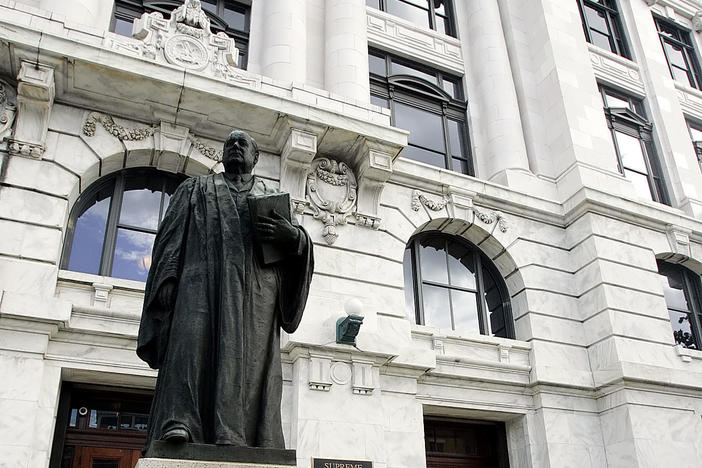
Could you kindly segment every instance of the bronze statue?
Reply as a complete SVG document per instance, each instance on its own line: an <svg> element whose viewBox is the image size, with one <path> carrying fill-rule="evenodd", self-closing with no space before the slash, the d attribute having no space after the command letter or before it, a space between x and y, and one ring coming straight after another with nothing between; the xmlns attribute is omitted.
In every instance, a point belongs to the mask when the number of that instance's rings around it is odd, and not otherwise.
<svg viewBox="0 0 702 468"><path fill-rule="evenodd" d="M261 213L254 222L249 208L253 197L274 196L279 192L251 173L259 155L256 142L245 132L232 131L224 144L223 161L225 172L187 179L174 193L154 243L151 268L148 276L136 354L159 372L151 411L146 453L154 440L165 440L174 444L195 443L284 449L280 412L282 385L279 336L281 328L290 333L298 327L307 298L313 267L312 242L304 229L294 224L294 217L287 215L276 210L271 217ZM259 243L283 251L283 258L273 264L263 260Z"/></svg>

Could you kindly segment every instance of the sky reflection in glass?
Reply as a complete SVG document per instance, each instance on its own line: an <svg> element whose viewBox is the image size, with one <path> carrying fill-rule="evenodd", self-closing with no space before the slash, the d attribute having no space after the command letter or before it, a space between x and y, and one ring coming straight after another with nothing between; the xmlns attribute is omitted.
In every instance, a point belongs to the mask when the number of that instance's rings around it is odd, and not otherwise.
<svg viewBox="0 0 702 468"><path fill-rule="evenodd" d="M151 265L151 253L155 236L154 234L147 233L121 228L117 232L115 254L113 265L112 276L116 277L141 281L146 281L148 271Z"/></svg>
<svg viewBox="0 0 702 468"><path fill-rule="evenodd" d="M111 197L107 197L95 203L82 214L76 222L68 266L69 270L95 274L99 274L99 270L107 220Z"/></svg>

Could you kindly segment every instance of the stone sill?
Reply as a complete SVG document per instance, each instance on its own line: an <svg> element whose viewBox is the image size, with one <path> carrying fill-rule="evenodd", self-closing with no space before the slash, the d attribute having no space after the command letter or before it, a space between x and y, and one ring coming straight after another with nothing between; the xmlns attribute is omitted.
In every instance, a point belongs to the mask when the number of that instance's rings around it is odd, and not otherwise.
<svg viewBox="0 0 702 468"><path fill-rule="evenodd" d="M677 354L683 362L688 363L692 362L694 360L698 360L702 361L702 350L697 350L686 348L679 344L674 346L674 348Z"/></svg>
<svg viewBox="0 0 702 468"><path fill-rule="evenodd" d="M74 283L81 283L87 285L99 284L132 291L144 292L145 288L145 282L98 275L86 273L67 270L59 270L58 275L58 280Z"/></svg>

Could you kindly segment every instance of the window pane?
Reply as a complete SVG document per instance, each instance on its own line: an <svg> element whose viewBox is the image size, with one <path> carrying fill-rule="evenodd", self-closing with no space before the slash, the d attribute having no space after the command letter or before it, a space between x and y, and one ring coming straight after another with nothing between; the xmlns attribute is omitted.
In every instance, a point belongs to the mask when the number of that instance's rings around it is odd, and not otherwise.
<svg viewBox="0 0 702 468"><path fill-rule="evenodd" d="M442 82L442 86L444 90L445 91L453 98L458 98L458 87L456 83L452 81L447 79L443 79Z"/></svg>
<svg viewBox="0 0 702 468"><path fill-rule="evenodd" d="M644 159L644 154L641 145L641 141L637 138L621 132L619 131L615 131L620 155L624 167L630 169L645 173L648 173Z"/></svg>
<svg viewBox="0 0 702 468"><path fill-rule="evenodd" d="M429 28L430 27L429 18L429 12L426 10L403 2L399 0L386 0L386 11L391 14L405 19L417 25Z"/></svg>
<svg viewBox="0 0 702 468"><path fill-rule="evenodd" d="M410 131L409 139L409 143L441 152L445 152L445 145L443 135L441 116L433 113L396 102L394 108L395 126Z"/></svg>
<svg viewBox="0 0 702 468"><path fill-rule="evenodd" d="M393 60L391 63L391 75L408 75L417 77L425 80L431 82L429 83L437 84L437 79L436 75L431 74L418 69L417 68L398 63Z"/></svg>
<svg viewBox="0 0 702 468"><path fill-rule="evenodd" d="M119 223L137 227L156 230L158 226L158 218L162 192L148 189L142 189L138 190L124 191Z"/></svg>
<svg viewBox="0 0 702 468"><path fill-rule="evenodd" d="M407 318L414 322L415 319L415 301L414 288L415 288L413 279L414 277L414 272L411 257L411 249L407 248L404 253L403 264L404 291L405 299L405 309Z"/></svg>
<svg viewBox="0 0 702 468"><path fill-rule="evenodd" d="M591 29L590 32L591 43L596 46L601 48L607 50L614 52L609 36L608 36L597 31Z"/></svg>
<svg viewBox="0 0 702 468"><path fill-rule="evenodd" d="M586 18L587 23L590 28L596 29L602 32L606 32L609 31L605 15L605 13L599 11L594 8L584 5L584 14Z"/></svg>
<svg viewBox="0 0 702 468"><path fill-rule="evenodd" d="M476 293L455 290L451 290L451 295L455 327L455 330L480 333L477 308Z"/></svg>
<svg viewBox="0 0 702 468"><path fill-rule="evenodd" d="M216 14L217 14L217 0L201 0L201 6L203 10Z"/></svg>
<svg viewBox="0 0 702 468"><path fill-rule="evenodd" d="M470 169L468 163L468 161L464 159L453 158L452 161L452 165L451 169L454 171L459 172L465 174L470 174Z"/></svg>
<svg viewBox="0 0 702 468"><path fill-rule="evenodd" d="M231 2L225 2L222 17L230 28L240 31L247 31L246 22L246 9L240 6L236 5Z"/></svg>
<svg viewBox="0 0 702 468"><path fill-rule="evenodd" d="M372 95L370 99L371 104L372 104L385 108L389 108L389 103L387 99L375 96Z"/></svg>
<svg viewBox="0 0 702 468"><path fill-rule="evenodd" d="M132 37L132 30L133 24L132 20L128 20L119 18L115 18L114 31L117 34L128 37Z"/></svg>
<svg viewBox="0 0 702 468"><path fill-rule="evenodd" d="M690 126L689 128L692 140L695 141L702 141L702 130L699 129L693 126Z"/></svg>
<svg viewBox="0 0 702 468"><path fill-rule="evenodd" d="M683 69L687 69L687 65L685 60L684 53L681 47L670 44L671 43L664 42L664 48L665 46L667 56L670 64L675 65Z"/></svg>
<svg viewBox="0 0 702 468"><path fill-rule="evenodd" d="M435 30L438 32L445 34L449 34L451 33L449 23L447 19L441 16L436 15L435 18L436 26Z"/></svg>
<svg viewBox="0 0 702 468"><path fill-rule="evenodd" d="M672 75L675 80L689 85L694 87L694 83L691 78L686 69L681 69L675 66L671 66Z"/></svg>
<svg viewBox="0 0 702 468"><path fill-rule="evenodd" d="M683 277L680 271L672 268L671 269L666 269L666 273L659 276L664 294L666 303L668 308L676 309L689 312L691 310L686 300L683 288L684 282Z"/></svg>
<svg viewBox="0 0 702 468"><path fill-rule="evenodd" d="M442 168L446 168L445 156L442 154L412 146L408 146L402 151L401 156L417 161L432 165L433 166Z"/></svg>
<svg viewBox="0 0 702 468"><path fill-rule="evenodd" d="M422 281L430 281L443 284L448 284L448 276L446 258L446 253L443 247L443 241L438 245L429 238L425 240L421 241L419 250L420 256L420 265Z"/></svg>
<svg viewBox="0 0 702 468"><path fill-rule="evenodd" d="M697 348L695 343L694 336L692 333L689 314L683 313L677 311L669 310L669 314L671 319L671 325L673 329L673 335L676 343L682 345L687 348Z"/></svg>
<svg viewBox="0 0 702 468"><path fill-rule="evenodd" d="M422 285L423 301L424 324L428 326L451 329L450 307L449 296L449 290L439 287L427 285Z"/></svg>
<svg viewBox="0 0 702 468"><path fill-rule="evenodd" d="M625 174L626 178L630 180L633 184L637 195L643 199L653 200L653 198L649 184L648 178L646 175L640 174L636 172L625 170Z"/></svg>
<svg viewBox="0 0 702 468"><path fill-rule="evenodd" d="M448 119L448 127L450 147L451 154L454 156L464 156L463 146L461 140L461 129L462 125L458 122L454 120Z"/></svg>
<svg viewBox="0 0 702 468"><path fill-rule="evenodd" d="M474 268L473 254L467 250L463 252L452 252L450 247L448 258L451 285L476 290L476 282Z"/></svg>
<svg viewBox="0 0 702 468"><path fill-rule="evenodd" d="M99 274L99 271L107 219L111 198L112 197L108 196L96 202L81 215L76 222L68 266L69 270L95 274ZM99 199L112 191L112 187L108 191L98 194L96 198Z"/></svg>
<svg viewBox="0 0 702 468"><path fill-rule="evenodd" d="M155 236L154 234L145 233L127 229L120 228L117 232L117 236L114 259L113 263L112 276L116 277L141 281L145 281L151 264L151 252Z"/></svg>
<svg viewBox="0 0 702 468"><path fill-rule="evenodd" d="M607 107L622 108L628 108L634 110L631 105L630 101L612 95L608 93L605 93L605 104Z"/></svg>
<svg viewBox="0 0 702 468"><path fill-rule="evenodd" d="M380 9L379 0L366 0L366 5L377 9Z"/></svg>
<svg viewBox="0 0 702 468"><path fill-rule="evenodd" d="M369 54L369 71L374 74L382 76L386 76L387 74L386 67L386 63L384 58Z"/></svg>

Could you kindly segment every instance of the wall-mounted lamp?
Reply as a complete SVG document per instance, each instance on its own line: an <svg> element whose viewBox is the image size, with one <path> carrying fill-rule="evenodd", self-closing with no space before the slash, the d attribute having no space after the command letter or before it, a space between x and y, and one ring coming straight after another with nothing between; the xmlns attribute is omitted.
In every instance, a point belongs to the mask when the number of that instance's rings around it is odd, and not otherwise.
<svg viewBox="0 0 702 468"><path fill-rule="evenodd" d="M347 315L348 316L339 318L336 323L336 343L355 345L357 336L364 318L363 313L363 307L361 301L355 298L347 301L344 307Z"/></svg>

